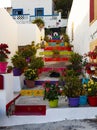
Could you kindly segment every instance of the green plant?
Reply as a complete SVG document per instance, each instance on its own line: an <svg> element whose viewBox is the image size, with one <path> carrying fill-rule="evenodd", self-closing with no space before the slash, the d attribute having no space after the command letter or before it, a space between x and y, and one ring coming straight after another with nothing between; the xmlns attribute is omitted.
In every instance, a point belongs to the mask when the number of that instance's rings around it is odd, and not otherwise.
<svg viewBox="0 0 97 130"><path fill-rule="evenodd" d="M10 65L11 66L7 66L7 73L10 73L12 71L13 67Z"/></svg>
<svg viewBox="0 0 97 130"><path fill-rule="evenodd" d="M37 69L33 69L29 68L24 71L24 75L26 80L34 80L38 79Z"/></svg>
<svg viewBox="0 0 97 130"><path fill-rule="evenodd" d="M42 58L43 57L37 57L33 56L32 58L31 56L31 59L29 67L34 69L38 69L43 67L44 66L44 62Z"/></svg>
<svg viewBox="0 0 97 130"><path fill-rule="evenodd" d="M69 43L70 41L69 36L66 34L64 34L63 37L64 42L65 42Z"/></svg>
<svg viewBox="0 0 97 130"><path fill-rule="evenodd" d="M1 62L5 62L8 57L8 54L10 54L10 51L8 49L8 45L4 43L1 43L0 46L0 60Z"/></svg>
<svg viewBox="0 0 97 130"><path fill-rule="evenodd" d="M38 24L36 25L40 28L43 28L45 24L44 25L44 21L40 18L35 19L32 23L35 24Z"/></svg>
<svg viewBox="0 0 97 130"><path fill-rule="evenodd" d="M61 94L61 90L59 85L56 81L55 85L53 82L53 85L50 81L46 81L43 85L44 89L44 100L47 99L50 101L53 100L58 99Z"/></svg>
<svg viewBox="0 0 97 130"><path fill-rule="evenodd" d="M66 76L64 77L65 83L65 85L63 85L63 89L64 93L67 97L76 97L80 96L80 89L82 85L82 83L78 76L76 76L76 74L74 70L67 70L66 72Z"/></svg>
<svg viewBox="0 0 97 130"><path fill-rule="evenodd" d="M20 49L18 53L20 54L18 55L20 55L26 59L32 57L30 56L35 56L36 52L36 48L33 42L32 41L32 45L27 45L21 48Z"/></svg>
<svg viewBox="0 0 97 130"><path fill-rule="evenodd" d="M59 50L55 49L51 52L53 52L53 57L59 57L60 53Z"/></svg>
<svg viewBox="0 0 97 130"><path fill-rule="evenodd" d="M24 58L20 55L17 53L12 57L11 56L11 61L14 67L16 68L25 69L23 68L27 67L27 63L25 59L26 58Z"/></svg>
<svg viewBox="0 0 97 130"><path fill-rule="evenodd" d="M76 72L76 75L78 75L82 74L82 62L83 56L78 53L74 52L73 52L70 57L69 60L71 64L70 67L72 69Z"/></svg>
<svg viewBox="0 0 97 130"><path fill-rule="evenodd" d="M87 92L88 96L97 96L97 82L96 82L91 79L90 79L87 84L85 84L87 88Z"/></svg>

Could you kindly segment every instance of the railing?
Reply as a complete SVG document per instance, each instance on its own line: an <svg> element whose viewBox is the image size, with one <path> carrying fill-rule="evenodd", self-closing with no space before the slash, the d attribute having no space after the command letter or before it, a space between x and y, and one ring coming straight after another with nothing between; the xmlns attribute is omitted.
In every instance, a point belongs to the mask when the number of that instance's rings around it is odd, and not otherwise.
<svg viewBox="0 0 97 130"><path fill-rule="evenodd" d="M12 15L13 19L18 23L24 23L22 24L29 23L30 23L30 15L28 14L25 14L21 15Z"/></svg>
<svg viewBox="0 0 97 130"><path fill-rule="evenodd" d="M57 20L62 18L59 18L59 15L50 15L38 16L33 16L31 15L30 17L31 21L35 20L37 18L41 18L43 21L48 20Z"/></svg>
<svg viewBox="0 0 97 130"><path fill-rule="evenodd" d="M32 21L36 19L36 18L40 18L45 22L45 26L46 28L53 27L60 27L68 25L67 24L67 19L62 20L61 17L61 13L53 15L36 16L34 16L29 14L17 15L12 15L13 19L19 24L32 23Z"/></svg>

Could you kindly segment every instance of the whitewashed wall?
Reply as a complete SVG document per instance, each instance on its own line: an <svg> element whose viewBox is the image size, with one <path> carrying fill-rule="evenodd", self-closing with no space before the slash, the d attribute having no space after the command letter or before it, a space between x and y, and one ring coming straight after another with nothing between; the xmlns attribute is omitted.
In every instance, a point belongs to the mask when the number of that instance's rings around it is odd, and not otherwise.
<svg viewBox="0 0 97 130"><path fill-rule="evenodd" d="M11 0L12 4L12 7L15 8L23 8L24 10L24 14L27 13L25 14L29 13L27 14L35 15L35 8L44 8L44 15L48 15L46 14L51 15L52 13L52 0L45 0L47 1L43 0Z"/></svg>
<svg viewBox="0 0 97 130"><path fill-rule="evenodd" d="M92 42L96 40L97 40L97 19L90 27L90 31L88 32L90 32L89 36L90 40L90 42Z"/></svg>
<svg viewBox="0 0 97 130"><path fill-rule="evenodd" d="M35 41L36 45L38 43L40 43L41 36L44 37L44 31L40 31L36 24L18 24L18 45L20 46L28 44L31 44L32 41Z"/></svg>
<svg viewBox="0 0 97 130"><path fill-rule="evenodd" d="M89 0L73 0L73 4L71 10L68 21L67 30L68 35L69 35L71 40L71 44L75 45L74 46L74 49L75 51L80 53L83 54L87 52L88 50L89 52L89 45L90 43L89 38L90 40L89 36L90 38L89 25ZM74 39L72 42L72 23L74 23Z"/></svg>
<svg viewBox="0 0 97 130"><path fill-rule="evenodd" d="M11 0L0 0L0 8L9 7L11 7Z"/></svg>
<svg viewBox="0 0 97 130"><path fill-rule="evenodd" d="M9 58L12 56L17 49L17 24L16 23L5 9L1 8L0 9L0 43L7 43L9 47L9 50L11 51L11 55L10 53Z"/></svg>

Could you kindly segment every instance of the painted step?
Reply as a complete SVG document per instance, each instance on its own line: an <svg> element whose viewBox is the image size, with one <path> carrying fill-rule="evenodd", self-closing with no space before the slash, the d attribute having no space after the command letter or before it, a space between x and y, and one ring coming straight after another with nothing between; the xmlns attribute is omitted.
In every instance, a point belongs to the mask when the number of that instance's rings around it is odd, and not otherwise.
<svg viewBox="0 0 97 130"><path fill-rule="evenodd" d="M44 93L44 89L39 89L36 87L33 89L22 89L20 92L21 96L35 96L33 97L42 96L43 98Z"/></svg>
<svg viewBox="0 0 97 130"><path fill-rule="evenodd" d="M59 78L54 78L48 77L42 76L44 77L41 77L37 80L35 82L36 87L37 85L41 85L46 81L50 81L52 84L58 82L59 80Z"/></svg>
<svg viewBox="0 0 97 130"><path fill-rule="evenodd" d="M20 115L18 116L23 115L46 115L46 105L15 105L15 113L14 111L13 115Z"/></svg>
<svg viewBox="0 0 97 130"><path fill-rule="evenodd" d="M43 97L38 97L36 98L32 96L20 96L15 102L15 110L13 114L14 115L46 115L46 107L47 103L43 100Z"/></svg>

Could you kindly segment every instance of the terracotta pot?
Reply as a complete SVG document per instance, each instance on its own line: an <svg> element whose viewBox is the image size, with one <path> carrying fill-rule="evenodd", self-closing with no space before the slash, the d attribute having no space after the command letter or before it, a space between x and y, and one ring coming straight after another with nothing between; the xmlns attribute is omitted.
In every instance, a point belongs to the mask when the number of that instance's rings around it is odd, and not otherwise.
<svg viewBox="0 0 97 130"><path fill-rule="evenodd" d="M31 80L25 80L25 83L28 88L34 88L35 86L35 81Z"/></svg>

